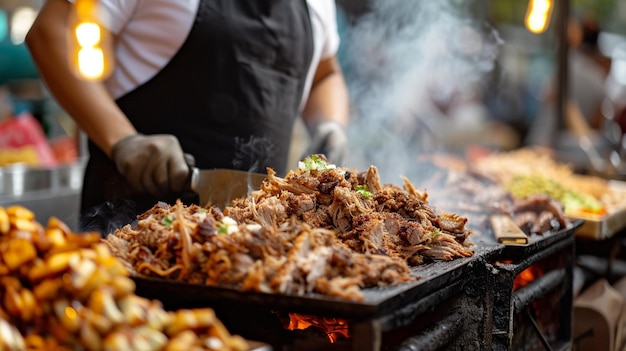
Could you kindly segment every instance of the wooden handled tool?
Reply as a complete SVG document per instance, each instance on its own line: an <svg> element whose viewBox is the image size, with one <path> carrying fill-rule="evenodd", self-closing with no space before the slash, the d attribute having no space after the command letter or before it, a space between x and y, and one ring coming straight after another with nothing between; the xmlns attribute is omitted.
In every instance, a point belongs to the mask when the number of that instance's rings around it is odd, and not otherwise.
<svg viewBox="0 0 626 351"><path fill-rule="evenodd" d="M521 245L528 244L528 237L509 215L503 214L490 215L490 221L495 236L498 242L507 245Z"/></svg>

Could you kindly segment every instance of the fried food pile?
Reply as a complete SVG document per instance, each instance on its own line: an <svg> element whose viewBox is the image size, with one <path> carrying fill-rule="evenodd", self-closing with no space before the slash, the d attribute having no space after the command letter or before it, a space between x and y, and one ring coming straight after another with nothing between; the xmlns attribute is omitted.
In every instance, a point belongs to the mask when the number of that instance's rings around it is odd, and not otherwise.
<svg viewBox="0 0 626 351"><path fill-rule="evenodd" d="M211 309L187 309L171 312L164 310L159 301L145 299L134 294L135 284L128 276L128 271L101 241L100 235L95 233L75 234L57 218L51 217L45 228L35 220L33 212L21 206L12 206L5 209L0 206L0 350L7 350L185 350L249 350L248 345L241 337L230 335Z"/></svg>
<svg viewBox="0 0 626 351"><path fill-rule="evenodd" d="M397 284L418 279L408 267L430 260L450 260L473 255L465 240L471 233L465 226L467 219L448 212L437 213L428 206L426 193L420 193L406 178L403 188L381 184L376 167L372 166L365 172L330 166L322 156L315 155L281 179L271 168L260 189L245 198L238 198L222 210L212 206L183 205L179 202L171 206L161 202L139 217L136 224L126 226L107 236L106 242L116 256L120 257L135 274L248 291L302 295L311 292L354 300L363 300L362 289Z"/></svg>

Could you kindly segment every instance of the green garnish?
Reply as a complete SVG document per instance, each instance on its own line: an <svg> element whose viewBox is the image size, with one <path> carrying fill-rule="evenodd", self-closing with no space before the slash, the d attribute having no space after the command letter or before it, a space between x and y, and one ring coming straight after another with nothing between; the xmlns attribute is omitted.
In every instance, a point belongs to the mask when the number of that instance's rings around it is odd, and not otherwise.
<svg viewBox="0 0 626 351"><path fill-rule="evenodd" d="M368 198L372 197L374 195L368 190L366 185L357 185L356 188L356 192L362 196Z"/></svg>
<svg viewBox="0 0 626 351"><path fill-rule="evenodd" d="M227 235L228 235L228 223L227 225L224 221L220 222L218 227L217 230L218 234Z"/></svg>
<svg viewBox="0 0 626 351"><path fill-rule="evenodd" d="M227 216L225 216L220 222L217 229L218 234L227 235L229 235L237 231L237 222L233 219Z"/></svg>
<svg viewBox="0 0 626 351"><path fill-rule="evenodd" d="M567 188L559 183L549 178L537 175L519 175L512 178L513 179L504 185L505 189L509 191L514 197L522 199L534 195L546 195L553 199L560 201L564 205L566 213L574 213L581 210L596 211L601 211L604 207L602 202L591 195L573 189Z"/></svg>
<svg viewBox="0 0 626 351"><path fill-rule="evenodd" d="M173 218L168 214L163 217L163 222L165 226L170 227L173 223Z"/></svg>
<svg viewBox="0 0 626 351"><path fill-rule="evenodd" d="M305 158L303 161L298 161L298 168L305 171L320 170L324 170L333 169L337 167L335 165L329 164L318 155L314 154Z"/></svg>
<svg viewBox="0 0 626 351"><path fill-rule="evenodd" d="M431 233L431 238L435 238L441 234L441 230L438 228L434 228L434 229Z"/></svg>

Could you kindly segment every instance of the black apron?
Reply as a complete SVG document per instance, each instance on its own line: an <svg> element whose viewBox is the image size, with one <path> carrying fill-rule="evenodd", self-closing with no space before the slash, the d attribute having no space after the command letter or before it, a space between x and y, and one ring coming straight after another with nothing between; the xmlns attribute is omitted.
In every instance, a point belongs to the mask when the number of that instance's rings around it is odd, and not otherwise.
<svg viewBox="0 0 626 351"><path fill-rule="evenodd" d="M197 16L188 37L181 48L164 68L146 83L118 99L117 103L139 132L145 134L172 134L178 137L184 152L192 154L198 167L202 169L227 168L264 173L267 166L282 174L286 171L293 124L297 115L306 77L313 53L313 42L311 26L306 0L200 0ZM160 201L172 203L179 198L186 202L197 202L197 197L184 193L161 198L134 194L111 160L90 141L89 145L90 159L85 171L81 208L81 230L99 230L106 233L121 225L132 222L137 214L146 211Z"/></svg>

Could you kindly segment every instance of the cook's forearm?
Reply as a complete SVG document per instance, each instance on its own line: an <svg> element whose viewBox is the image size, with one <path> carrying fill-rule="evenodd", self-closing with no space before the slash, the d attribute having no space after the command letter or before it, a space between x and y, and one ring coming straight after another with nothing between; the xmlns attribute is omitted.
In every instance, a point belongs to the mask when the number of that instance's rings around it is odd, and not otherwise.
<svg viewBox="0 0 626 351"><path fill-rule="evenodd" d="M311 126L325 120L334 120L346 128L349 118L349 99L348 92L344 78L339 65L335 58L330 58L321 62L316 73L309 97L303 113L303 118L307 126Z"/></svg>
<svg viewBox="0 0 626 351"><path fill-rule="evenodd" d="M124 136L135 132L133 126L119 109L104 87L103 83L85 81L74 75L69 64L66 32L69 14L72 6L63 0L49 0L45 4L27 36L26 43L43 81L59 104L76 122L79 127L105 152L109 155L112 145Z"/></svg>
<svg viewBox="0 0 626 351"><path fill-rule="evenodd" d="M91 140L95 142L106 154L110 156L111 149L116 142L127 135L136 133L135 129L111 98L101 84L69 80L66 84L70 87L64 85L50 84L48 82L55 79L50 79L45 79L49 86L52 93L58 102L75 121L79 128L87 134Z"/></svg>

